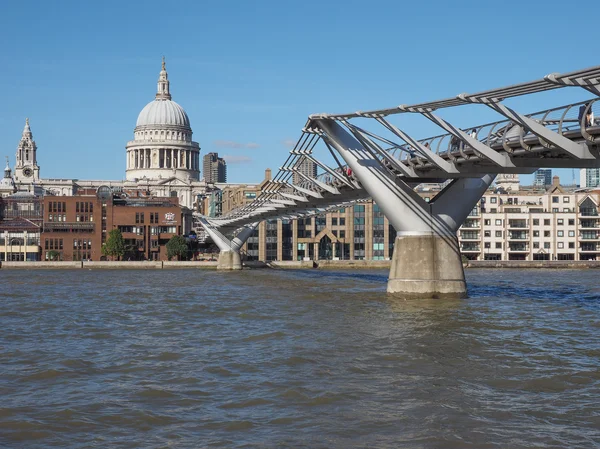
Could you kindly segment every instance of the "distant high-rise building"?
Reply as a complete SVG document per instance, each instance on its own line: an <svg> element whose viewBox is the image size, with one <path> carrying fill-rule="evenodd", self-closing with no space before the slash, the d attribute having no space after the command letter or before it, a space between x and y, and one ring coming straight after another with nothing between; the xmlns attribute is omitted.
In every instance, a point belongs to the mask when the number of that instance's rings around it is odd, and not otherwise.
<svg viewBox="0 0 600 449"><path fill-rule="evenodd" d="M223 158L219 158L217 152L213 152L206 154L203 158L203 166L204 180L208 183L225 183L227 180L227 167L226 162Z"/></svg>
<svg viewBox="0 0 600 449"><path fill-rule="evenodd" d="M306 176L313 178L317 178L317 164L309 159L304 158L296 167L298 171ZM298 173L294 173L293 178L293 183L298 184L305 179Z"/></svg>
<svg viewBox="0 0 600 449"><path fill-rule="evenodd" d="M552 184L552 169L538 169L534 174L533 186L543 188Z"/></svg>
<svg viewBox="0 0 600 449"><path fill-rule="evenodd" d="M585 188L595 188L600 186L600 168L590 168L586 169L581 169L580 174L580 187Z"/></svg>

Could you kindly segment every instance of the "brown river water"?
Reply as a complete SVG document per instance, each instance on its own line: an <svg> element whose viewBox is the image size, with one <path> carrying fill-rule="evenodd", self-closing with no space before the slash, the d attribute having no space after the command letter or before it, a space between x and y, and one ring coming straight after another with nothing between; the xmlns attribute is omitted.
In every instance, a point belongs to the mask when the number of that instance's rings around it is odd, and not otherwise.
<svg viewBox="0 0 600 449"><path fill-rule="evenodd" d="M463 300L397 300L385 294L387 271L263 270L228 273L205 270L0 270L0 448L587 448L600 447L600 288L598 270L467 270L470 298Z"/></svg>

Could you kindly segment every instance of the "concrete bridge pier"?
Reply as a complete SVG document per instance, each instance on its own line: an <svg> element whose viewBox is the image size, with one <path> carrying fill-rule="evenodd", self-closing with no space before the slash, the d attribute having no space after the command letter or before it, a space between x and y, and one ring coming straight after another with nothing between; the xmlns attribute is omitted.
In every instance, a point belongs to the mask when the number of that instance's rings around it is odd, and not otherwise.
<svg viewBox="0 0 600 449"><path fill-rule="evenodd" d="M467 290L456 233L464 220L473 209L495 176L487 174L477 178L456 178L429 202L424 201L407 183L399 179L384 166L363 144L368 146L369 142L364 135L351 134L333 119L317 119L313 121L324 133L323 137L341 156L351 168L365 189L377 203L397 232L387 289L388 293L407 298L461 298L466 296Z"/></svg>
<svg viewBox="0 0 600 449"><path fill-rule="evenodd" d="M395 243L387 288L387 292L407 299L420 298L462 298L467 296L467 288L457 238L452 236L440 236L432 232L428 234L414 235L398 234L395 239Z"/></svg>
<svg viewBox="0 0 600 449"><path fill-rule="evenodd" d="M223 233L215 227L210 224L206 219L199 219L202 226L213 240L220 250L217 267L218 270L242 270L242 264L240 250L244 244L251 235L259 222L244 226L236 236L230 239Z"/></svg>
<svg viewBox="0 0 600 449"><path fill-rule="evenodd" d="M242 268L241 256L239 251L229 250L221 250L219 255L217 269L220 270L241 270Z"/></svg>

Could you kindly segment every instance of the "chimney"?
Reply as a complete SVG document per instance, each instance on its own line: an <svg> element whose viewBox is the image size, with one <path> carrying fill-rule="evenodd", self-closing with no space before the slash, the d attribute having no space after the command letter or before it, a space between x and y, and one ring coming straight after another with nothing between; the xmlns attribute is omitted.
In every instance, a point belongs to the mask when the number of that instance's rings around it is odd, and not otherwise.
<svg viewBox="0 0 600 449"><path fill-rule="evenodd" d="M556 187L560 186L560 180L559 176L555 175L554 177L553 175L552 186L552 187Z"/></svg>
<svg viewBox="0 0 600 449"><path fill-rule="evenodd" d="M272 175L270 167L265 170L265 180L267 180L267 181L272 179Z"/></svg>

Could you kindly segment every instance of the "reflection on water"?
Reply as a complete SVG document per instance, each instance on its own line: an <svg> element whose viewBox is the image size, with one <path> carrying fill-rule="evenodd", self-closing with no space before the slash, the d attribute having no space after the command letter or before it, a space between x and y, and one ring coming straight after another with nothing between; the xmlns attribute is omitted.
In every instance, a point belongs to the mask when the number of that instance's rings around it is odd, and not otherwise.
<svg viewBox="0 0 600 449"><path fill-rule="evenodd" d="M566 271L468 270L470 299L405 301L385 295L387 271L257 270L229 273L196 270L150 271L5 271L0 271L0 397L0 446L21 448L74 447L206 447L441 448L600 447L600 344L600 292L595 271Z"/></svg>

